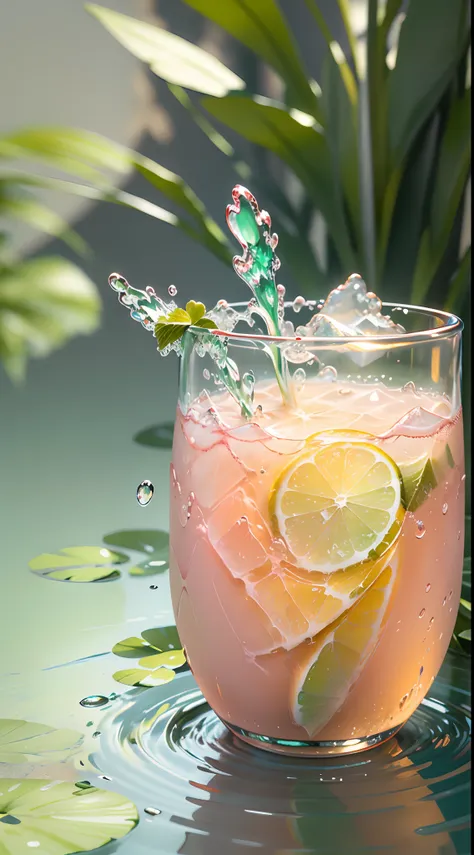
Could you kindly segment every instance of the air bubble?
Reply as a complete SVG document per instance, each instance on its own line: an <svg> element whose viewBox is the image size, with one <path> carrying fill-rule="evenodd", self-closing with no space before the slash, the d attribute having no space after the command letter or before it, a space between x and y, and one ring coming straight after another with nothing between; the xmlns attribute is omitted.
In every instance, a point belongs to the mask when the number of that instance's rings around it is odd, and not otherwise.
<svg viewBox="0 0 474 855"><path fill-rule="evenodd" d="M171 284L168 288L168 294L172 297L176 296L177 294L177 290L176 286L172 285Z"/></svg>
<svg viewBox="0 0 474 855"><path fill-rule="evenodd" d="M210 372L207 368L203 370L203 376L205 380L210 380L211 376Z"/></svg>
<svg viewBox="0 0 474 855"><path fill-rule="evenodd" d="M337 378L337 370L331 366L327 366L320 370L317 376L319 380L326 382L336 382Z"/></svg>
<svg viewBox="0 0 474 855"><path fill-rule="evenodd" d="M431 588L431 584L429 583L428 582L425 588L425 592L427 593L429 592Z"/></svg>
<svg viewBox="0 0 474 855"><path fill-rule="evenodd" d="M154 486L151 481L147 480L143 480L139 485L136 492L136 496L138 503L142 506L147 506L153 497L154 493Z"/></svg>
<svg viewBox="0 0 474 855"><path fill-rule="evenodd" d="M303 368L299 368L295 370L293 376L293 380L296 390L301 391L305 383L306 377L306 373Z"/></svg>
<svg viewBox="0 0 474 855"><path fill-rule="evenodd" d="M448 503L444 503L442 507L442 511L443 515L447 515L446 514L448 510Z"/></svg>
<svg viewBox="0 0 474 855"><path fill-rule="evenodd" d="M419 614L419 618L423 618L424 614L425 614L426 610L424 607L420 612Z"/></svg>

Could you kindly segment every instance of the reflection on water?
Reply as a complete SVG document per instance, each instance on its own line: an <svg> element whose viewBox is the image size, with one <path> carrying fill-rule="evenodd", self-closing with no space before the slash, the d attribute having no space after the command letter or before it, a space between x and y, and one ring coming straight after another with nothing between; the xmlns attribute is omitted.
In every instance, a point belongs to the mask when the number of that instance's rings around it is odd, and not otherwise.
<svg viewBox="0 0 474 855"><path fill-rule="evenodd" d="M337 855L341 853L402 852L412 855L463 855L468 852L470 730L468 680L463 660L450 654L428 697L399 734L384 745L353 757L311 760L281 757L256 750L234 738L206 705L190 673L179 674L171 685L124 694L101 724L101 740L93 759L100 771L113 779L114 786L133 799L146 819L135 832L137 852L159 845L160 855L231 855L256 848L260 853Z"/></svg>

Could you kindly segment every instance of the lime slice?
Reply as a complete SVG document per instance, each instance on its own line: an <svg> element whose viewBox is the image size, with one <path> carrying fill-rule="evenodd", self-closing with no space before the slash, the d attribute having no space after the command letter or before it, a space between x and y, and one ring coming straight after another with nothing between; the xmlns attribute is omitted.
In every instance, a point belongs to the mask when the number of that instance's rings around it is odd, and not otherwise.
<svg viewBox="0 0 474 855"><path fill-rule="evenodd" d="M455 462L449 445L445 444L439 454L431 456L425 454L411 461L399 463L403 486L402 491L402 500L406 509L413 512L419 508L433 489L438 485L439 481L443 479L446 468L455 468Z"/></svg>
<svg viewBox="0 0 474 855"><path fill-rule="evenodd" d="M334 441L320 444L296 458L280 475L270 495L270 513L275 531L286 543L298 567L328 573L351 566L368 558L380 547L397 519L401 505L401 476L398 467L388 455L375 445L362 442Z"/></svg>
<svg viewBox="0 0 474 855"><path fill-rule="evenodd" d="M360 673L367 659L374 649L396 577L396 550L391 562L362 597L327 629L314 639L297 671L293 691L292 710L295 721L306 729L310 737L314 737L319 729L325 726L342 704Z"/></svg>

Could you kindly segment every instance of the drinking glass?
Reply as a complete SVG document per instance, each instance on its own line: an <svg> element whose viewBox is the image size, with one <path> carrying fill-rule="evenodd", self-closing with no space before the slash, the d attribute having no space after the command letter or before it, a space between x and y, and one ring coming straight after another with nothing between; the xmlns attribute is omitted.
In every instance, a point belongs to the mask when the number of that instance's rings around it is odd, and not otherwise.
<svg viewBox="0 0 474 855"><path fill-rule="evenodd" d="M203 344L208 331L191 327L185 335L171 468L170 579L175 620L190 668L206 700L228 729L250 744L272 751L300 755L351 753L379 744L394 734L423 701L443 661L455 622L461 589L464 525L464 468L460 381L461 321L453 315L425 308L384 304L383 311L407 329L405 334L335 338L276 339L255 331L215 334L225 342L232 371L250 385L251 412L245 412L222 381L222 372ZM293 402L282 400L274 369L276 351L287 369ZM284 316L302 325L311 315L307 306L294 314L290 303Z"/></svg>

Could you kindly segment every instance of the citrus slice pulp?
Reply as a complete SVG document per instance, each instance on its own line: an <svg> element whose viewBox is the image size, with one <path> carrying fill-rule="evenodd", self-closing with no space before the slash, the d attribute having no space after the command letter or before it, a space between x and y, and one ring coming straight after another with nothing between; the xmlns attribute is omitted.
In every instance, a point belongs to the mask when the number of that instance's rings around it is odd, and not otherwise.
<svg viewBox="0 0 474 855"><path fill-rule="evenodd" d="M384 539L396 521L401 505L401 474L395 462L380 448L368 442L337 440L334 432L333 442L317 444L294 460L278 478L270 496L270 512L277 536L282 537L299 567L309 570L329 573L343 569L377 555L377 548L384 544Z"/></svg>

